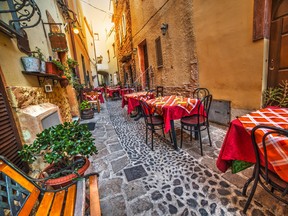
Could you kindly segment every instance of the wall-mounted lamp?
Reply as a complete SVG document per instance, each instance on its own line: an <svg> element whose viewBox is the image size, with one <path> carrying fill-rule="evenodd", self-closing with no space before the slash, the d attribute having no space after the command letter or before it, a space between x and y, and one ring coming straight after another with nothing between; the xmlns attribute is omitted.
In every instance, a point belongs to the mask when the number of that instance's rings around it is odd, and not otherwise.
<svg viewBox="0 0 288 216"><path fill-rule="evenodd" d="M79 34L79 32L80 32L78 28L74 25L73 27L73 31L75 34Z"/></svg>
<svg viewBox="0 0 288 216"><path fill-rule="evenodd" d="M136 55L137 53L137 48L133 48L133 54Z"/></svg>
<svg viewBox="0 0 288 216"><path fill-rule="evenodd" d="M166 33L168 29L168 24L166 23L162 23L160 28L162 33L162 35L166 35Z"/></svg>

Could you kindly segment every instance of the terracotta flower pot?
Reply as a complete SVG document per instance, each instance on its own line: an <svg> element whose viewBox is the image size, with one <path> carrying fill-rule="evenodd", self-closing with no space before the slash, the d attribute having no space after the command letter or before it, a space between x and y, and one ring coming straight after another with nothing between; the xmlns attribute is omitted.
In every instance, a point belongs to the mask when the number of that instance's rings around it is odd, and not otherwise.
<svg viewBox="0 0 288 216"><path fill-rule="evenodd" d="M67 87L69 83L68 79L63 78L65 79L60 80L60 84L62 88L63 88Z"/></svg>
<svg viewBox="0 0 288 216"><path fill-rule="evenodd" d="M73 179L79 177L75 174L69 174L69 175L53 179L50 179L45 182L45 185L50 186L51 186L56 189L63 187L67 185L72 182ZM85 164L76 172L81 176L83 176L85 172L89 167L90 166L90 162L86 157L85 159ZM52 164L50 165L44 169L42 173L41 172L39 178L44 178L43 172L48 172L48 170L53 168L55 166ZM82 158L80 157L76 157L77 159Z"/></svg>
<svg viewBox="0 0 288 216"><path fill-rule="evenodd" d="M58 69L54 63L52 62L46 62L46 73L56 75L58 75Z"/></svg>

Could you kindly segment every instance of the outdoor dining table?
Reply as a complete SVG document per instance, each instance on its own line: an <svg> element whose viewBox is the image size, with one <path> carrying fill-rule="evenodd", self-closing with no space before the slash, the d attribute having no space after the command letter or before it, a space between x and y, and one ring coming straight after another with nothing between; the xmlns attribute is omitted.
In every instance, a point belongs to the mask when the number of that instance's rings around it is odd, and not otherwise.
<svg viewBox="0 0 288 216"><path fill-rule="evenodd" d="M124 94L124 96L122 98L122 107L123 109L126 104L128 106L127 111L129 115L136 107L140 106L140 104L139 100L141 100L145 101L149 99L153 99L155 97L153 93L145 91L141 91L143 92L136 92L128 94Z"/></svg>
<svg viewBox="0 0 288 216"><path fill-rule="evenodd" d="M164 132L167 133L171 129L174 146L175 150L177 150L178 149L177 144L176 134L174 124L174 120L177 120L183 118L181 117L190 116L196 114L197 114L198 108L201 104L201 101L198 99L188 98L184 98L180 96L171 95L171 96L160 97L153 99L147 100L146 103L151 107L154 112L158 114L163 116L164 120L164 126L165 124Z"/></svg>
<svg viewBox="0 0 288 216"><path fill-rule="evenodd" d="M122 98L125 94L133 93L134 91L134 89L132 88L123 88L120 90L120 94Z"/></svg>
<svg viewBox="0 0 288 216"><path fill-rule="evenodd" d="M237 118L231 122L220 151L216 164L219 170L223 172L226 172L228 168L232 167L232 172L235 173L248 167L243 163L237 163L233 166L234 161L240 162L242 161L251 163L255 163L256 161L254 150L251 138L251 130L258 125L264 125L277 127L288 130L288 109L286 108L268 107L270 108L264 108ZM288 139L280 141L271 136L268 150L275 155L270 158L268 152L269 169L277 173L280 177L288 180ZM257 143L261 151L262 138L266 131L261 131L256 134ZM264 161L263 156L260 161Z"/></svg>
<svg viewBox="0 0 288 216"><path fill-rule="evenodd" d="M98 98L100 102L100 103L104 103L104 99L102 93L100 92L95 92L95 95L89 95L85 93L83 93L84 99L88 100L89 101L93 101L97 99L98 96ZM98 95L99 96L96 95L97 93Z"/></svg>
<svg viewBox="0 0 288 216"><path fill-rule="evenodd" d="M107 95L108 93L109 97L113 97L113 93L118 93L120 96L120 91L121 89L117 87L118 88L107 88Z"/></svg>

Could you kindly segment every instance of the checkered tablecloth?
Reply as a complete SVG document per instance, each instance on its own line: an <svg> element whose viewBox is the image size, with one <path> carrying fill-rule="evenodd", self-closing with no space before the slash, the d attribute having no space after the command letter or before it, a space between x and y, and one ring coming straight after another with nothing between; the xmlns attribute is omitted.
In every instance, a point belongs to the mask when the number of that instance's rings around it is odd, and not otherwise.
<svg viewBox="0 0 288 216"><path fill-rule="evenodd" d="M264 108L240 117L238 118L242 124L245 129L250 133L253 128L258 125L264 125L278 127L283 129L288 130L288 108L278 108L276 109ZM269 162L273 167L276 173L284 180L288 182L288 138L282 136L272 135L268 137L266 145L267 153L267 157ZM266 129L256 130L256 141L260 150L263 155L264 149L263 151L262 139L263 135L269 131Z"/></svg>
<svg viewBox="0 0 288 216"><path fill-rule="evenodd" d="M173 95L171 96L167 96L160 98L159 97L154 99L148 100L146 101L148 105L152 108L152 111L157 113L158 114L163 116L165 125L165 129L164 130L166 134L170 129L170 121L173 120L181 119L182 117L192 115L197 113L197 107L201 104L199 100L197 99L189 98L185 98ZM200 110L204 110L203 108Z"/></svg>
<svg viewBox="0 0 288 216"><path fill-rule="evenodd" d="M187 112L189 115L191 112L195 107L199 99L185 98L173 95L171 96L167 96L160 98L159 97L148 101L148 105L152 107L153 111L161 115L163 114L163 108L166 107L173 106L177 106L181 108Z"/></svg>
<svg viewBox="0 0 288 216"><path fill-rule="evenodd" d="M153 93L144 91L146 92L136 92L128 94L124 94L124 96L122 98L122 107L123 109L125 105L128 104L128 108L127 111L129 115L137 106L140 106L140 100L145 101L151 99L155 97Z"/></svg>

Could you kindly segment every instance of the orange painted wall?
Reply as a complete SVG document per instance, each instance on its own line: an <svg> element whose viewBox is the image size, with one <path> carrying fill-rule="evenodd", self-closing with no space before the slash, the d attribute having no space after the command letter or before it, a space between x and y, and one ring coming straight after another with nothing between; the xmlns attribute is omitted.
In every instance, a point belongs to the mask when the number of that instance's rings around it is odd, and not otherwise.
<svg viewBox="0 0 288 216"><path fill-rule="evenodd" d="M261 101L262 76L263 72L265 59L263 58L264 48L264 39L257 42L252 42L253 20L253 1L249 0L222 0L221 2L213 0L195 0L193 6L193 21L196 40L196 44L199 72L199 81L201 87L206 87L212 92L214 99L219 99L232 100L232 108L247 109L255 109L260 107Z"/></svg>

